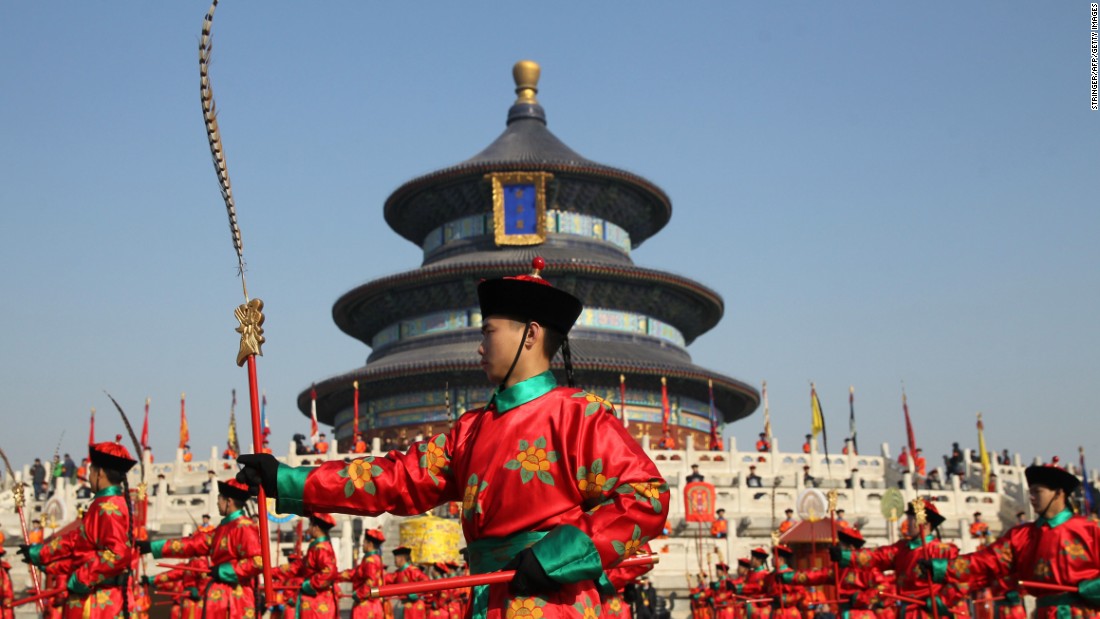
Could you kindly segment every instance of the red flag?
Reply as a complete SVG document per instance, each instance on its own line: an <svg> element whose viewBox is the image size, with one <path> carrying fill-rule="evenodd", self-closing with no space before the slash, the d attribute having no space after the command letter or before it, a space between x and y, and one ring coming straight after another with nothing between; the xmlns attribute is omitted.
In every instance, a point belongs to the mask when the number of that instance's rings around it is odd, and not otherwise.
<svg viewBox="0 0 1100 619"><path fill-rule="evenodd" d="M140 441L142 449L149 449L149 416L150 398L147 398L145 402L144 421Z"/></svg>
<svg viewBox="0 0 1100 619"><path fill-rule="evenodd" d="M181 393L180 406L180 418L179 441L178 449L184 449L188 447L190 441L188 424L185 412L185 393Z"/></svg>
<svg viewBox="0 0 1100 619"><path fill-rule="evenodd" d="M89 445L95 445L95 407L91 408L90 424Z"/></svg>
<svg viewBox="0 0 1100 619"><path fill-rule="evenodd" d="M717 419L717 415L714 402L713 385L713 381L708 379L709 408L710 418L710 450L723 450L722 440L719 434Z"/></svg>
<svg viewBox="0 0 1100 619"><path fill-rule="evenodd" d="M667 389L667 381L665 377L662 377L661 381L662 411L662 429L665 436L669 436L670 412L670 407Z"/></svg>
<svg viewBox="0 0 1100 619"><path fill-rule="evenodd" d="M916 446L915 436L911 422L906 395L903 389L903 408L905 420L908 444L910 454L910 458L915 458Z"/></svg>
<svg viewBox="0 0 1100 619"><path fill-rule="evenodd" d="M359 436L359 384L357 380L353 382L354 396L353 409L354 407L353 430L353 438L352 443L353 447L358 442ZM449 406L446 414L450 414Z"/></svg>

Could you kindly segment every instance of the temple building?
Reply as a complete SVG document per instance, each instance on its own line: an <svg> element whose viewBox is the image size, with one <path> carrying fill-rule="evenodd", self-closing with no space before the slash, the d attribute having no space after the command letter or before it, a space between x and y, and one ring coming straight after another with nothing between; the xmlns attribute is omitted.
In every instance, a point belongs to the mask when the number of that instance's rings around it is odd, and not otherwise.
<svg viewBox="0 0 1100 619"><path fill-rule="evenodd" d="M546 259L545 279L582 299L585 308L570 336L577 385L612 402L633 435L647 447L714 449L720 426L751 414L759 404L758 391L743 382L692 363L687 347L721 320L725 304L716 292L689 278L635 265L631 253L670 222L671 198L644 177L581 157L548 130L546 113L536 98L540 68L535 62L521 61L513 69L517 98L508 111L505 132L473 158L407 181L389 196L384 206L385 220L394 231L423 249L423 263L417 268L372 281L343 294L332 307L336 326L372 349L365 365L320 381L297 397L299 409L308 416L315 396L318 420L333 426L340 447L352 442L357 396L360 434L368 439L378 438L384 447L403 447L417 436L445 431L462 412L485 404L492 390L479 364L480 315L475 288L481 279L528 272L536 255ZM559 363L554 364L560 385L566 383Z"/></svg>

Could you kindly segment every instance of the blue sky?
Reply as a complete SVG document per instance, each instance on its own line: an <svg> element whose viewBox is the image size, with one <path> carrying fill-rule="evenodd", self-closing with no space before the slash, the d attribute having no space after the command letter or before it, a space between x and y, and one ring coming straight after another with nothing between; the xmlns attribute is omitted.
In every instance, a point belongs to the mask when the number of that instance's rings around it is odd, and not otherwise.
<svg viewBox="0 0 1100 619"><path fill-rule="evenodd" d="M855 384L861 446L902 441L901 384L905 383L919 443L934 457L955 441L975 445L974 414L983 411L990 448L1075 459L1079 443L1100 463L1096 386L1100 363L1097 177L1099 113L1089 110L1088 2L971 4L643 3L265 3L225 1L216 16L213 81L243 232L250 291L267 302L267 347L259 368L277 438L308 427L293 398L311 382L356 367L370 352L333 325L330 306L340 294L371 279L418 266L421 252L385 226L381 204L406 179L470 157L500 134L512 98L511 65L524 57L543 64L540 94L553 132L586 157L644 175L668 191L675 209L669 226L634 252L636 263L692 276L725 297L726 318L690 348L695 361L756 385L767 379L774 424L782 446L795 448L809 426L809 381L816 381L837 448L847 425L847 386ZM246 374L234 366L239 281L200 119L196 47L206 3L167 3L15 3L5 8L0 49L8 60L0 78L0 318L5 328L0 355L6 428L0 443L16 461L50 455L64 428L63 450L82 452L89 408L96 406L101 438L121 429L102 390L108 389L139 419L143 398L153 398L153 446L164 459L176 441L179 393L186 390L195 450L224 442L231 389L247 392ZM729 428L745 446L762 424L757 415Z"/></svg>

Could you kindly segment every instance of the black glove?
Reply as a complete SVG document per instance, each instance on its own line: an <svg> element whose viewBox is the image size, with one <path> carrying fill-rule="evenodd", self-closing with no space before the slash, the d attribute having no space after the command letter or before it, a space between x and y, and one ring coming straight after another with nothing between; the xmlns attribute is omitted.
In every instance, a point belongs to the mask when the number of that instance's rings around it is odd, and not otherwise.
<svg viewBox="0 0 1100 619"><path fill-rule="evenodd" d="M142 575L140 578L140 584L147 587L153 585L154 583L153 579L147 575Z"/></svg>
<svg viewBox="0 0 1100 619"><path fill-rule="evenodd" d="M526 548L517 555L505 568L515 570L515 574L510 583L509 588L512 595L518 597L527 597L554 592L560 589L561 584L549 577L533 552L530 548Z"/></svg>
<svg viewBox="0 0 1100 619"><path fill-rule="evenodd" d="M20 544L17 552L22 556L22 561L28 564L32 563L31 562L30 555L30 545L26 544Z"/></svg>
<svg viewBox="0 0 1100 619"><path fill-rule="evenodd" d="M829 555L833 562L840 564L843 558L843 549L836 545L829 545Z"/></svg>
<svg viewBox="0 0 1100 619"><path fill-rule="evenodd" d="M279 462L272 454L247 454L237 457L237 463L242 466L241 470L237 473L236 478L238 482L246 484L253 489L262 486L268 498L277 498L277 475Z"/></svg>
<svg viewBox="0 0 1100 619"><path fill-rule="evenodd" d="M135 547L139 550L140 554L150 554L152 551L151 547L151 543L147 540L140 540L135 542Z"/></svg>
<svg viewBox="0 0 1100 619"><path fill-rule="evenodd" d="M916 563L917 567L921 570L922 575L926 575L933 574L934 570L932 560L925 558L917 559Z"/></svg>

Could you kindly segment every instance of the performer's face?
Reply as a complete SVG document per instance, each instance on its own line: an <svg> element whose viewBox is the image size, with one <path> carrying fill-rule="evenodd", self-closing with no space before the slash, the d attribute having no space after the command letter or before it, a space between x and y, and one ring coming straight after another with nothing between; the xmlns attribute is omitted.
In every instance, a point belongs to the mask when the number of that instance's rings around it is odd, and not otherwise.
<svg viewBox="0 0 1100 619"><path fill-rule="evenodd" d="M222 517L229 515L234 509L235 505L232 500L222 495L219 495L217 501L217 505L219 513Z"/></svg>
<svg viewBox="0 0 1100 619"><path fill-rule="evenodd" d="M491 383L496 384L504 380L520 346L524 330L524 323L500 316L492 316L484 319L482 327L482 341L477 353L481 356L481 365Z"/></svg>
<svg viewBox="0 0 1100 619"><path fill-rule="evenodd" d="M395 555L394 558L395 564L397 567L401 567L407 564L409 558L405 555Z"/></svg>
<svg viewBox="0 0 1100 619"><path fill-rule="evenodd" d="M1038 484L1034 484L1029 487L1029 499L1032 507L1038 516L1049 518L1063 511L1065 507L1065 496L1063 491L1052 489L1044 485Z"/></svg>
<svg viewBox="0 0 1100 619"><path fill-rule="evenodd" d="M108 486L106 476L100 468L94 464L89 467L89 483L93 492L98 492Z"/></svg>

